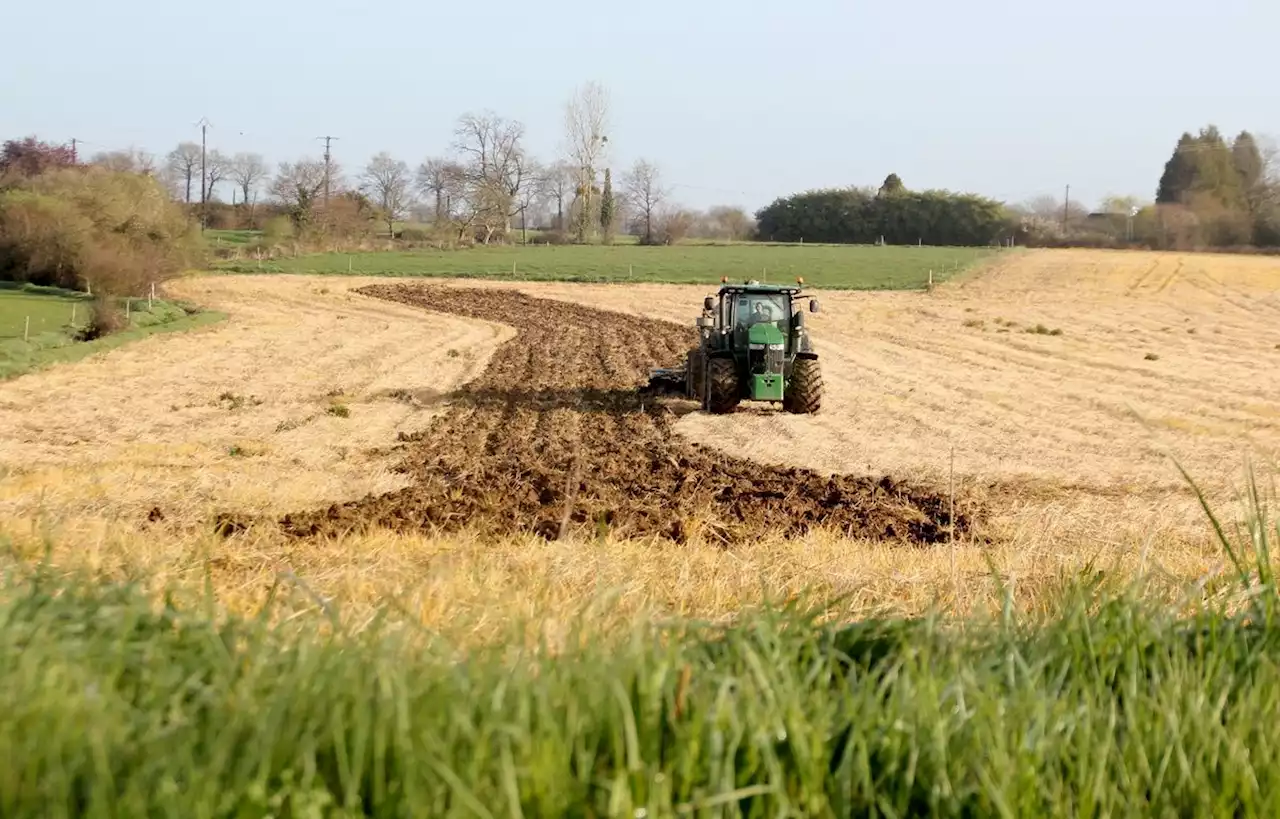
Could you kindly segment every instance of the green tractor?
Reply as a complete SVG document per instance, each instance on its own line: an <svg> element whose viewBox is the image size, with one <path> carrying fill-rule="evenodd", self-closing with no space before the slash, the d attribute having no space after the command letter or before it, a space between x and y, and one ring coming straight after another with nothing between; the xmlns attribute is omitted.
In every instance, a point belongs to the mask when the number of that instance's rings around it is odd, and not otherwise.
<svg viewBox="0 0 1280 819"><path fill-rule="evenodd" d="M813 414L821 407L823 384L817 353L813 350L800 306L802 278L794 285L769 285L751 281L740 284L723 283L718 295L705 297L704 310L695 322L700 332L700 345L689 352L684 366L651 371L648 390L655 393L672 392L700 400L704 410L717 414L732 412L742 400L780 403L787 412ZM808 312L819 312L817 299L809 299Z"/></svg>

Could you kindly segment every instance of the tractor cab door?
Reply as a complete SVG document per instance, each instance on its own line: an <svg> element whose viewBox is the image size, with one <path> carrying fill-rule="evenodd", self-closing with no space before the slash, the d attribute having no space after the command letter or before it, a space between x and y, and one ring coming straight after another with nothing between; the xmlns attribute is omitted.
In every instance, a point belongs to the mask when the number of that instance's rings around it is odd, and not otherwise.
<svg viewBox="0 0 1280 819"><path fill-rule="evenodd" d="M735 320L736 304L738 297L736 294L727 294L719 301L719 326L722 330L733 331L735 327Z"/></svg>
<svg viewBox="0 0 1280 819"><path fill-rule="evenodd" d="M739 349L746 340L746 327L745 315L749 314L749 308L745 304L746 294L736 293L724 300L725 308L725 327L731 331L732 337L732 346Z"/></svg>
<svg viewBox="0 0 1280 819"><path fill-rule="evenodd" d="M787 349L788 357L793 356L800 351L800 338L799 331L804 325L805 318L802 310L797 308L796 300L788 299Z"/></svg>

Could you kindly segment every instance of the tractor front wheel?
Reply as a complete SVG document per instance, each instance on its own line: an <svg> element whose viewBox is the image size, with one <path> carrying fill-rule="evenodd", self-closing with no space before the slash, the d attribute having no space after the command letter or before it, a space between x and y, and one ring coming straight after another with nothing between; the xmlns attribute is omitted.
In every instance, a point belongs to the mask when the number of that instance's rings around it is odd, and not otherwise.
<svg viewBox="0 0 1280 819"><path fill-rule="evenodd" d="M730 413L739 403L741 396L738 376L734 359L730 358L713 358L708 363L708 371L710 383L709 408L711 413L718 414Z"/></svg>
<svg viewBox="0 0 1280 819"><path fill-rule="evenodd" d="M814 414L820 409L823 391L823 382L818 359L797 359L794 363L791 377L784 400L784 409L788 412L798 414Z"/></svg>

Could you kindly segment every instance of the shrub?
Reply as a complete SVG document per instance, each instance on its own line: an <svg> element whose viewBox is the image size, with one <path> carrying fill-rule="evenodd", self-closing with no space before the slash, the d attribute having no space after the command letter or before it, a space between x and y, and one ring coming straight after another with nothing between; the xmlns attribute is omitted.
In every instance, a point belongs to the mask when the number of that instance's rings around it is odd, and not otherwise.
<svg viewBox="0 0 1280 819"><path fill-rule="evenodd" d="M91 241L93 225L90 219L80 213L72 201L25 190L12 190L0 194L0 276L10 280L75 289L82 286L79 276L79 264Z"/></svg>
<svg viewBox="0 0 1280 819"><path fill-rule="evenodd" d="M432 237L428 231L421 228L407 227L398 232L396 238L403 242L418 242L418 243L431 241Z"/></svg>
<svg viewBox="0 0 1280 819"><path fill-rule="evenodd" d="M264 222L263 229L262 242L269 247L277 245L294 237L294 223L288 216L281 215L272 217Z"/></svg>
<svg viewBox="0 0 1280 819"><path fill-rule="evenodd" d="M128 324L123 312L116 301L109 296L101 295L94 299L91 307L89 321L76 332L76 341L90 341L108 335L122 329Z"/></svg>
<svg viewBox="0 0 1280 819"><path fill-rule="evenodd" d="M347 242L364 240L372 236L377 225L374 211L365 199L356 195L340 194L333 197L328 205L317 206L308 226L308 233L312 234L309 238L323 238L332 242Z"/></svg>
<svg viewBox="0 0 1280 819"><path fill-rule="evenodd" d="M238 208L229 204L220 202L211 202L206 205L207 211L205 224L207 228L217 230L237 229L241 227L242 218ZM197 213L200 208L196 207Z"/></svg>
<svg viewBox="0 0 1280 819"><path fill-rule="evenodd" d="M77 164L74 154L70 146L40 141L33 136L28 136L20 140L6 140L0 148L0 185L26 177L36 176L53 168L73 166Z"/></svg>
<svg viewBox="0 0 1280 819"><path fill-rule="evenodd" d="M538 236L538 241L550 245L557 246L571 244L574 238L564 231L559 229L552 229L543 232Z"/></svg>
<svg viewBox="0 0 1280 819"><path fill-rule="evenodd" d="M139 294L149 283L163 281L199 260L198 232L151 176L92 167L59 168L25 180L0 196L0 274L15 280L77 288L88 286L94 291L116 295Z"/></svg>
<svg viewBox="0 0 1280 819"><path fill-rule="evenodd" d="M654 231L659 242L663 244L675 244L687 237L697 222L697 214L689 210L681 208L675 208L661 212L657 217Z"/></svg>

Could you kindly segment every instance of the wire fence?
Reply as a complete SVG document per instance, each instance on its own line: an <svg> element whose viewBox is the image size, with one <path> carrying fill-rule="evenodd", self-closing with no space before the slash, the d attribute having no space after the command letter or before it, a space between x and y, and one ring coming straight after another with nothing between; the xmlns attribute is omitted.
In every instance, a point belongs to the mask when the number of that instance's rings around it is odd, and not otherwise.
<svg viewBox="0 0 1280 819"><path fill-rule="evenodd" d="M92 300L88 297L37 295L19 292L0 299L0 341L30 341L46 334L72 335L89 325L93 314ZM158 304L153 291L145 297L128 297L117 299L117 305L123 312L126 323L131 323L137 318L154 312Z"/></svg>

